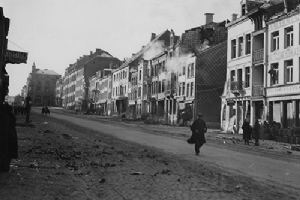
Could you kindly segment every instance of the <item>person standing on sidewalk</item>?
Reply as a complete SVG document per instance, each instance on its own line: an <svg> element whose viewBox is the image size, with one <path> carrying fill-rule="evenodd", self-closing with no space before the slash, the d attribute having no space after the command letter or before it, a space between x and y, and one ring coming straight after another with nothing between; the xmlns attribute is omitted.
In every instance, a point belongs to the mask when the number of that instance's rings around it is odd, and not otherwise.
<svg viewBox="0 0 300 200"><path fill-rule="evenodd" d="M203 117L202 114L198 114L198 118L194 121L191 127L193 137L195 144L195 154L198 155L199 155L201 146L205 143L206 143L205 134L207 130L206 124L204 120L201 118Z"/></svg>
<svg viewBox="0 0 300 200"><path fill-rule="evenodd" d="M260 129L260 124L258 118L255 122L253 130L253 137L255 140L255 146L259 146Z"/></svg>
<svg viewBox="0 0 300 200"><path fill-rule="evenodd" d="M249 140L251 140L252 127L250 125L248 119L245 119L242 127L243 131L243 137L245 144L249 145Z"/></svg>

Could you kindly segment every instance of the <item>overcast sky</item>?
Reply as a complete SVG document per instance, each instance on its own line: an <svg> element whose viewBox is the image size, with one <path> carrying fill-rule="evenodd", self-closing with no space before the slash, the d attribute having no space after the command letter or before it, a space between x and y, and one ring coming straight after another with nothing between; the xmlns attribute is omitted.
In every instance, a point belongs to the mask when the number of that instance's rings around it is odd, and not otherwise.
<svg viewBox="0 0 300 200"><path fill-rule="evenodd" d="M8 38L9 39L8 46L9 50L27 51L29 55L27 64L7 64L7 70L10 76L10 91L9 95L16 95L20 93L22 86L26 84L27 77L31 70L32 63L35 62L37 67L43 69L51 69L62 75L66 67L70 64L75 62L78 57L100 48L108 52L121 60L140 50L141 46L149 42L151 33L153 32L158 34L167 29L173 29L176 35L180 35L187 29L199 26L205 23L204 13L209 12L215 13L214 20L218 22L226 19L230 19L232 13L239 13L240 0L0 0L0 6L3 7L5 16L11 20Z"/></svg>

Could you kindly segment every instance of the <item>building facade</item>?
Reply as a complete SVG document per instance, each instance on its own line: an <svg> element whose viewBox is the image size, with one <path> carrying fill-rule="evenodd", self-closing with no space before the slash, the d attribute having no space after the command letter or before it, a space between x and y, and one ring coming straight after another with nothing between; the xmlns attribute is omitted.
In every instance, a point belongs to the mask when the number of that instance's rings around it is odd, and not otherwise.
<svg viewBox="0 0 300 200"><path fill-rule="evenodd" d="M32 100L32 105L37 106L55 106L56 104L56 83L57 81L61 76L57 73L51 70L45 69L40 69L36 68L35 62L34 64L33 62L32 71L27 79L27 95L25 96L30 96Z"/></svg>
<svg viewBox="0 0 300 200"><path fill-rule="evenodd" d="M268 20L268 56L267 55L268 63L266 78L266 88L267 104L266 109L268 120L280 123L282 128L288 128L299 127L300 123L299 117L300 93L300 73L299 69L300 63L300 14L299 7L295 7L295 5L290 5L286 13L284 12L279 15Z"/></svg>
<svg viewBox="0 0 300 200"><path fill-rule="evenodd" d="M268 2L256 1L241 1L241 14L239 18L234 17L232 22L227 25L228 29L228 55L227 78L224 91L222 98L222 108L221 117L222 129L229 132L242 133L241 128L244 120L247 118L252 126L257 121L261 124L268 121L270 123L274 121L280 123L281 127L291 127L297 124L296 114L297 101L292 101L293 97L292 98L288 91L293 91L292 86L300 79L297 75L299 70L293 66L299 64L296 51L299 40L296 35L299 37L299 22L293 16L297 15L299 2L291 1L286 0L284 1L272 1Z"/></svg>
<svg viewBox="0 0 300 200"><path fill-rule="evenodd" d="M59 107L63 106L62 105L63 89L63 80L64 79L60 78L56 81L56 96L55 105Z"/></svg>

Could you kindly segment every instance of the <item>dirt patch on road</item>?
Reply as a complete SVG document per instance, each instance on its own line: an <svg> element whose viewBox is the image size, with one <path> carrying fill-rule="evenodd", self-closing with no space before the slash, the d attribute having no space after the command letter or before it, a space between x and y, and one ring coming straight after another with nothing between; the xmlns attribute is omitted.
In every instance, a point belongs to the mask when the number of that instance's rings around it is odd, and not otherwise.
<svg viewBox="0 0 300 200"><path fill-rule="evenodd" d="M297 193L293 190L286 190L255 181L250 178L241 176L235 176L215 167L190 161L190 162L173 155L163 153L155 149L123 141L97 132L84 129L79 126L34 114L32 126L21 126L23 119L18 118L20 122L18 128L20 152L20 160L13 161L10 174L0 174L0 200L34 199L128 199L223 199L297 199Z"/></svg>

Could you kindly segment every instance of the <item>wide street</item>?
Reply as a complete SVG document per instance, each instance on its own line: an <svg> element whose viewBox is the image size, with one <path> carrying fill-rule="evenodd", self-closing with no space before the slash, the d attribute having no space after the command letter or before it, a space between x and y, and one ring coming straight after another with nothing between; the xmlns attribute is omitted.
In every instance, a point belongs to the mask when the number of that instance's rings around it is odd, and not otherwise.
<svg viewBox="0 0 300 200"><path fill-rule="evenodd" d="M119 126L114 123L113 125L108 123L91 121L80 118L54 113L51 116L57 119L65 120L67 121L95 131L113 136L123 140L125 140L156 148L165 151L165 152L174 154L186 159L195 160L200 163L207 163L221 167L226 170L236 173L249 176L259 180L270 181L291 186L300 186L300 162L290 162L279 159L275 159L263 156L253 155L216 147L208 144L201 149L201 155L197 158L193 153L193 146L187 144L185 140L173 138L162 135L153 135L133 127L129 128L125 128L121 125Z"/></svg>
<svg viewBox="0 0 300 200"><path fill-rule="evenodd" d="M19 159L12 162L11 171L7 174L0 174L0 194L1 200L36 199L87 199L181 199L269 199L299 199L299 153L294 151L289 155L275 149L264 148L264 141L259 149L252 145L246 148L243 144L225 142L218 142L211 129L207 134L207 143L201 150L200 156L194 156L193 146L186 143L189 131L186 127L174 127L159 125L151 125L100 118L92 115L78 115L52 110L50 116L40 115L40 108L34 108L31 118L32 122L28 125L24 124L24 116L17 116L17 128L19 139Z"/></svg>

